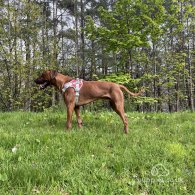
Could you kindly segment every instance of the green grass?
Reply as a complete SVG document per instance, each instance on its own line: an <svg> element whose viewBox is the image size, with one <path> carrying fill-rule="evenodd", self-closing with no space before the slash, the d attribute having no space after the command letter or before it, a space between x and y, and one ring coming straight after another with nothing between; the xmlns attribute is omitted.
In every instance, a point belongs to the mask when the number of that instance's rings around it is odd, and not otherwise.
<svg viewBox="0 0 195 195"><path fill-rule="evenodd" d="M161 113L156 114L128 113L129 125L129 135L123 134L123 126L121 121L116 113L110 112L94 113L86 112L82 114L84 125L83 129L78 129L74 118L72 131L64 131L66 117L64 113L57 113L49 111L42 113L31 113L21 112L0 114L0 194L52 194L106 194L104 195L114 194L195 194L194 184L195 182L195 113L184 112L171 114Z"/></svg>

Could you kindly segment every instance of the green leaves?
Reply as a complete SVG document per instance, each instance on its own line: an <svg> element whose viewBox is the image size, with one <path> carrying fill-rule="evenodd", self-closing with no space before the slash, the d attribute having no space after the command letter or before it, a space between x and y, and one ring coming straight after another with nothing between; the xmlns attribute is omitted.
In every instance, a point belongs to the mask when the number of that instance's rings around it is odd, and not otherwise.
<svg viewBox="0 0 195 195"><path fill-rule="evenodd" d="M8 180L8 177L6 173L1 174L0 172L0 182L4 182Z"/></svg>
<svg viewBox="0 0 195 195"><path fill-rule="evenodd" d="M111 11L106 10L101 7L99 10L100 14L100 25L96 26L92 19L88 18L86 31L90 39L93 33L93 39L95 38L106 45L108 51L119 51L124 49L128 50L135 47L147 46L149 41L148 36L152 39L157 39L161 32L161 25L163 21L164 13L164 9L161 1L156 1L152 7L149 1L148 2L136 1L136 2L128 0L124 0L122 1L118 1L115 6L113 10Z"/></svg>
<svg viewBox="0 0 195 195"><path fill-rule="evenodd" d="M132 79L130 78L129 74L125 74L122 73L118 74L114 74L108 75L104 78L99 80L103 81L107 81L116 83L121 84L125 84L129 83Z"/></svg>

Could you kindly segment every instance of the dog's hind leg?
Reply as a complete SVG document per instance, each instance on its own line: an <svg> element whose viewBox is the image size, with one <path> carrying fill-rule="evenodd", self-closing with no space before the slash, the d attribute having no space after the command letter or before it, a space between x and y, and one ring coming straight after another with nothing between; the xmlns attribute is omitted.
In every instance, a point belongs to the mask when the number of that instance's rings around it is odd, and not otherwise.
<svg viewBox="0 0 195 195"><path fill-rule="evenodd" d="M75 108L74 108L77 119L78 127L81 128L82 126L82 120L80 114L80 106L75 106Z"/></svg>
<svg viewBox="0 0 195 195"><path fill-rule="evenodd" d="M110 99L110 104L114 111L119 115L123 122L124 126L124 131L127 135L128 131L128 121L126 115L125 117L124 106L124 97L121 91L118 91L118 93L113 93Z"/></svg>
<svg viewBox="0 0 195 195"><path fill-rule="evenodd" d="M128 121L126 116L125 115L123 105L122 107L121 102L116 102L110 101L110 104L113 109L121 118L123 122L124 126L124 131L127 135L128 131Z"/></svg>

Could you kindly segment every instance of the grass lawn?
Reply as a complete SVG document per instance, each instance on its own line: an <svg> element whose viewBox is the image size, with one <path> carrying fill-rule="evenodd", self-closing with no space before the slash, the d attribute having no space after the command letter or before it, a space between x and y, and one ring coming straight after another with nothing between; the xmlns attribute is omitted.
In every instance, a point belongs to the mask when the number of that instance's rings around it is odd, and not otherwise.
<svg viewBox="0 0 195 195"><path fill-rule="evenodd" d="M28 113L24 112L8 113L0 113L0 194L49 194L53 195L58 194L66 195L71 194L140 194L144 195L149 194L195 194L195 113L184 112L171 114L163 113L128 113L129 125L129 135L123 134L123 125L117 114L113 112L104 112L94 113L86 112L82 114L84 125L83 129L78 129L74 117L73 130L66 132L64 131L66 116L61 112L57 113L48 111L43 113Z"/></svg>

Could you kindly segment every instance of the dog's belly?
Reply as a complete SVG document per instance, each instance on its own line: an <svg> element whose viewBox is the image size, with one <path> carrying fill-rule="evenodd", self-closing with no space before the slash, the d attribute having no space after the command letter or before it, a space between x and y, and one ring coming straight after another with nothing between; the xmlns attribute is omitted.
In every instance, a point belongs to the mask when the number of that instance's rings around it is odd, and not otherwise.
<svg viewBox="0 0 195 195"><path fill-rule="evenodd" d="M99 99L108 99L109 101L110 97L105 95L106 96L96 97L91 98L93 97L83 98L81 95L79 98L78 105L81 106L87 104L88 104L95 101Z"/></svg>

